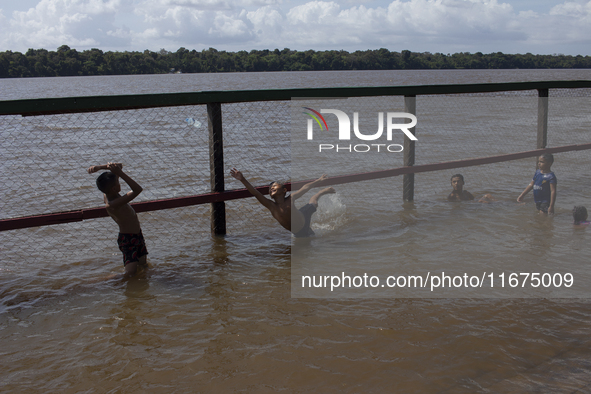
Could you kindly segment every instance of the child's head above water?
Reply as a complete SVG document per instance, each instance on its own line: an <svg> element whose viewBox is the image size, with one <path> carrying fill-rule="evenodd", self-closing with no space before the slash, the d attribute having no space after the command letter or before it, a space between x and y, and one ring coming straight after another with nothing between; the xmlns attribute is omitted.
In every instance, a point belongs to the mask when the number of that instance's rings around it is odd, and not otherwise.
<svg viewBox="0 0 591 394"><path fill-rule="evenodd" d="M587 209L583 206L575 206L572 212L573 213L573 217L575 224L579 224L586 221L588 217Z"/></svg>
<svg viewBox="0 0 591 394"><path fill-rule="evenodd" d="M459 174L456 174L451 177L451 183L454 190L455 191L462 191L464 184L465 184L463 175Z"/></svg>

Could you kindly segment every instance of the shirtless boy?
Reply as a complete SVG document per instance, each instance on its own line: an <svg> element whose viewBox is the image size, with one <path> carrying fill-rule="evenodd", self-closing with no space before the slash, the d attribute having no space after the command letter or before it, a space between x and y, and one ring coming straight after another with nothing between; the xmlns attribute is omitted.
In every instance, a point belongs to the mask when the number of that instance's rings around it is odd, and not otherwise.
<svg viewBox="0 0 591 394"><path fill-rule="evenodd" d="M464 182L465 184L463 175L459 174L456 174L451 177L451 184L453 189L451 193L447 197L448 201L467 201L474 200L474 197L469 191L463 190Z"/></svg>
<svg viewBox="0 0 591 394"><path fill-rule="evenodd" d="M276 182L272 183L269 190L269 194L272 200L267 198L255 188L246 180L241 172L233 167L230 172L231 176L243 183L247 190L257 198L257 200L269 210L274 218L286 229L292 232L295 237L308 237L315 234L310 227L311 216L317 209L319 198L325 194L335 193L335 190L331 187L324 188L310 198L309 203L298 210L295 206L295 200L301 197L312 188L315 187L328 177L324 174L320 178L305 185L297 191L293 192L288 196L286 196L287 191L283 184Z"/></svg>
<svg viewBox="0 0 591 394"><path fill-rule="evenodd" d="M107 212L119 226L118 245L123 254L125 273L124 277L130 277L136 274L138 265L147 266L146 259L147 251L138 218L134 210L129 203L141 193L143 189L136 182L123 172L121 163L109 163L105 165L92 166L87 170L89 174L102 170L110 170L103 173L97 178L96 183L99 190L104 193L104 200ZM121 178L133 189L124 195L120 195L121 187L119 180Z"/></svg>
<svg viewBox="0 0 591 394"><path fill-rule="evenodd" d="M451 184L453 189L451 193L447 197L448 201L469 201L474 200L474 196L469 192L463 189L464 184L465 184L463 175L459 174L456 174L451 177ZM497 201L491 194L487 193L482 196L478 201L480 203L491 203Z"/></svg>

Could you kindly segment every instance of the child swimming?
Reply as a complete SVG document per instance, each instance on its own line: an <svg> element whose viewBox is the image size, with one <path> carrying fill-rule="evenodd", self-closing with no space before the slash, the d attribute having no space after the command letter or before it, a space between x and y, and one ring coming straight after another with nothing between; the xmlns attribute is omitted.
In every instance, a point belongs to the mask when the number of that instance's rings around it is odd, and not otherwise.
<svg viewBox="0 0 591 394"><path fill-rule="evenodd" d="M577 226L586 226L590 224L591 222L587 221L588 215L586 208L583 206L575 206L572 212L573 213L574 225Z"/></svg>

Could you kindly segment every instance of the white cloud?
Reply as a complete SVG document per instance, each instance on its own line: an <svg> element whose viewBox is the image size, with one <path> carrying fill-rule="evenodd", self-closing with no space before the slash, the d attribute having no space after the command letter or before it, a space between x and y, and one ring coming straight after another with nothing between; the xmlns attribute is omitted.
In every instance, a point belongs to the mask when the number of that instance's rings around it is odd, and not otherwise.
<svg viewBox="0 0 591 394"><path fill-rule="evenodd" d="M389 26L389 30L404 38L419 37L430 42L441 43L450 40L467 43L477 40L490 41L501 39L518 38L511 35L515 33L510 24L514 16L511 6L507 4L499 4L494 0L473 1L455 0L413 0L406 2L396 0L389 5L387 15Z"/></svg>
<svg viewBox="0 0 591 394"><path fill-rule="evenodd" d="M112 30L108 30L106 34L110 36L119 38L124 39L128 42L131 38L131 33L129 29L125 28L117 28L119 29Z"/></svg>
<svg viewBox="0 0 591 394"><path fill-rule="evenodd" d="M165 48L175 51L179 46L198 50L212 46L222 50L291 48L303 50L343 49L347 50L385 48L396 51L404 49L445 53L463 51L473 52L550 53L558 52L588 54L591 47L591 0L557 1L551 9L526 10L521 2L518 12L512 4L515 0L386 0L371 1L239 0L137 0L133 2L117 0L40 0L35 7L25 11L0 12L0 50L25 50L29 48L56 48L63 44L82 50L92 46L107 50L136 50Z"/></svg>
<svg viewBox="0 0 591 394"><path fill-rule="evenodd" d="M168 8L163 6L162 2L150 0L134 10L151 27L134 36L134 44L143 48L155 49L154 45L175 50L179 47L195 48L212 46L230 42L234 43L247 41L253 37L252 24L248 20L246 12L242 9L223 11L214 9L213 5L206 1L207 9L200 9L194 6L198 3L192 0L190 5L175 5ZM180 2L174 0L175 4Z"/></svg>
<svg viewBox="0 0 591 394"><path fill-rule="evenodd" d="M313 1L293 8L287 13L287 18L291 24L311 24L313 25L325 23L332 24L332 21L337 17L340 10L340 6L336 2Z"/></svg>
<svg viewBox="0 0 591 394"><path fill-rule="evenodd" d="M386 7L369 8L364 5L343 9L335 2L314 1L292 8L286 16L291 28L288 35L300 46L308 44L330 44L335 49L357 47L365 42L367 48L385 47L397 50L402 49L440 51L439 47L447 46L451 43L465 43L469 45L478 41L499 42L511 39L520 39L524 37L522 33L511 28L511 21L516 17L510 5L498 3L494 0L413 0L407 1L395 0Z"/></svg>
<svg viewBox="0 0 591 394"><path fill-rule="evenodd" d="M252 26L252 34L255 36L251 39L257 42L257 47L261 49L264 48L275 48L280 45L277 41L277 37L280 37L285 21L279 10L271 6L265 6L253 11L248 12L246 15L248 21Z"/></svg>
<svg viewBox="0 0 591 394"><path fill-rule="evenodd" d="M196 8L203 10L223 10L250 7L261 7L278 4L280 2L276 0L231 0L233 1L219 0L166 0L163 4L167 6L178 6Z"/></svg>
<svg viewBox="0 0 591 394"><path fill-rule="evenodd" d="M527 17L523 16L519 20L522 25L523 30L528 33L525 43L530 45L539 46L553 46L555 49L551 52L560 53L568 52L565 45L577 45L586 49L579 54L589 54L589 48L591 48L591 1L584 3L566 2L553 7L548 14Z"/></svg>
<svg viewBox="0 0 591 394"><path fill-rule="evenodd" d="M552 8L549 13L551 15L558 15L576 18L577 19L581 19L588 20L591 13L591 2L584 4L572 2L565 2L565 3L557 5Z"/></svg>
<svg viewBox="0 0 591 394"><path fill-rule="evenodd" d="M201 10L228 10L232 8L231 3L227 1L209 0L168 0L163 4L167 7L195 8Z"/></svg>
<svg viewBox="0 0 591 394"><path fill-rule="evenodd" d="M210 28L208 32L211 35L222 37L232 37L240 39L245 39L244 35L251 35L245 22L241 20L239 16L230 16L219 13L215 17L213 27Z"/></svg>
<svg viewBox="0 0 591 394"><path fill-rule="evenodd" d="M120 0L41 0L36 6L25 11L14 11L9 20L1 24L6 27L2 32L0 46L7 49L40 48L53 49L65 44L75 48L94 47L106 43L112 44L120 40L111 37L105 32L114 28L112 21L117 10L120 6Z"/></svg>
<svg viewBox="0 0 591 394"><path fill-rule="evenodd" d="M283 22L283 18L278 10L268 6L266 6L247 13L247 17L255 28L270 27L275 27L280 26Z"/></svg>
<svg viewBox="0 0 591 394"><path fill-rule="evenodd" d="M0 34L3 34L6 28L4 27L6 26L8 22L6 17L5 17L2 9L0 9Z"/></svg>

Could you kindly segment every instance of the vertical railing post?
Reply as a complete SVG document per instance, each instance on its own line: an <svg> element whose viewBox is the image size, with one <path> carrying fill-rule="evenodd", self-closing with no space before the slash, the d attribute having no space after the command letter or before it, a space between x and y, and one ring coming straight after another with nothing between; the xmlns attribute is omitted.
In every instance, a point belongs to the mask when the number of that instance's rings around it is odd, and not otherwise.
<svg viewBox="0 0 591 394"><path fill-rule="evenodd" d="M415 162L415 142L406 137L404 139L404 158L403 156L404 166L414 166ZM403 177L403 201L414 201L414 174L405 174ZM408 95L404 97L404 102L405 112L410 113L416 116L416 95ZM415 127L414 127L409 130L415 136Z"/></svg>
<svg viewBox="0 0 591 394"><path fill-rule="evenodd" d="M547 140L548 118L548 103L549 89L538 89L538 110L537 133L537 149L547 148Z"/></svg>
<svg viewBox="0 0 591 394"><path fill-rule="evenodd" d="M224 179L223 141L222 116L221 103L207 103L207 109L208 119L209 141L210 165L210 183L212 192L222 192L225 190ZM226 235L225 202L215 202L211 203L211 231L213 235Z"/></svg>

